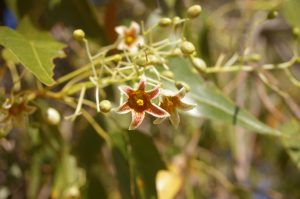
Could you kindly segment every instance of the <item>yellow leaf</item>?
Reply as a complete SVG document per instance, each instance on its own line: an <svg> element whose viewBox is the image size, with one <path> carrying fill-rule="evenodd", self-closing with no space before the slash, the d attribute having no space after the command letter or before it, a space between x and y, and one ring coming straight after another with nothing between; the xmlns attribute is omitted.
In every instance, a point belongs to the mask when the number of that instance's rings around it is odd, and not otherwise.
<svg viewBox="0 0 300 199"><path fill-rule="evenodd" d="M182 183L182 179L180 175L177 173L167 170L161 170L157 173L156 180L156 187L158 195L158 199L173 199L179 191L181 187Z"/></svg>

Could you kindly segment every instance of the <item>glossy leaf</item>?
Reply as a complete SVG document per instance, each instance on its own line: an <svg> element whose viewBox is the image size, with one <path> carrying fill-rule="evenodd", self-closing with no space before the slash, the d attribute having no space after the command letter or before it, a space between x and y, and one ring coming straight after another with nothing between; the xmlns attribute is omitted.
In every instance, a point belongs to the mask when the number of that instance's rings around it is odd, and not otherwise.
<svg viewBox="0 0 300 199"><path fill-rule="evenodd" d="M258 133L268 134L275 135L280 135L280 132L269 127L264 124L258 120L244 109L237 109L236 105L217 88L213 85L206 82L200 77L200 75L192 72L190 63L186 60L182 59L170 59L169 61L170 68L175 75L176 79L188 83L191 88L191 92L189 92L187 96L191 98L197 105L196 112L199 116L232 124L236 121L236 125L240 126Z"/></svg>
<svg viewBox="0 0 300 199"><path fill-rule="evenodd" d="M130 172L128 160L128 156L126 146L122 132L118 132L116 133L111 133L111 137L113 144L112 151L112 155L116 172L116 174L118 181L118 185L122 198L126 199L130 199L132 198L131 193L131 187Z"/></svg>
<svg viewBox="0 0 300 199"><path fill-rule="evenodd" d="M91 1L87 0L75 0L69 1L63 0L53 0L49 2L50 8L46 10L44 15L45 23L48 29L50 29L55 25L57 21L59 21L67 26L74 28L80 28L84 30L87 36L98 40L99 41L103 42L105 37L105 32L99 19L101 15L99 16L96 10L93 6Z"/></svg>
<svg viewBox="0 0 300 199"><path fill-rule="evenodd" d="M53 76L54 75L53 70L54 69L53 58L60 57L64 54L61 51L64 45L54 40L47 34L43 32L39 32L32 27L29 22L26 22L20 32L24 32L27 33L23 35L16 31L6 27L0 27L0 45L3 45L14 59L12 59L22 64L27 69L31 72L43 83L47 85L50 85L54 83Z"/></svg>
<svg viewBox="0 0 300 199"><path fill-rule="evenodd" d="M138 172L141 176L142 183L145 191L146 198L157 198L156 183L156 176L158 171L166 169L164 162L163 162L159 153L154 144L152 139L148 136L140 132L136 131L130 131L128 133L133 155L136 165Z"/></svg>
<svg viewBox="0 0 300 199"><path fill-rule="evenodd" d="M300 6L300 1L298 0L284 0L283 3L283 9L284 15L289 24L293 26L300 27L300 20L299 22L300 14L299 10Z"/></svg>

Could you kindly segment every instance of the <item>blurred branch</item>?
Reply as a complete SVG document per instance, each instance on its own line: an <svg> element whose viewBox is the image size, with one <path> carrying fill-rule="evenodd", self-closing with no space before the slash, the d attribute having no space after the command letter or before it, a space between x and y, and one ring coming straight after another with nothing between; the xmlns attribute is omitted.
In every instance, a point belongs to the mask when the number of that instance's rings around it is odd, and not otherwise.
<svg viewBox="0 0 300 199"><path fill-rule="evenodd" d="M266 85L272 90L275 92L284 99L285 103L287 104L291 111L298 120L300 120L300 108L297 104L291 97L289 94L283 91L272 82L261 72L259 72L258 75L259 77L262 81ZM271 76L273 75L269 74L267 75Z"/></svg>

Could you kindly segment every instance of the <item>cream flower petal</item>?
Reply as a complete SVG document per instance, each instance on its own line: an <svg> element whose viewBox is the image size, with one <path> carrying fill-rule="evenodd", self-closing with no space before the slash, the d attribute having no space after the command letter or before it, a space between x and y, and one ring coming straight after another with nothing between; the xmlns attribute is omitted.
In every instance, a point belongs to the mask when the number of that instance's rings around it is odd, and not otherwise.
<svg viewBox="0 0 300 199"><path fill-rule="evenodd" d="M181 99L186 95L186 90L183 86L176 95L178 97Z"/></svg>
<svg viewBox="0 0 300 199"><path fill-rule="evenodd" d="M175 128L178 128L180 120L179 114L178 113L176 109L172 110L172 112L170 113L170 117L169 118L172 124Z"/></svg>
<svg viewBox="0 0 300 199"><path fill-rule="evenodd" d="M188 111L196 107L196 104L188 104L184 102L180 101L179 105L178 103L178 107L180 110L187 111Z"/></svg>
<svg viewBox="0 0 300 199"><path fill-rule="evenodd" d="M128 28L125 26L117 26L116 28L115 26L115 31L120 35L118 36L122 36L122 38L125 34L125 30Z"/></svg>
<svg viewBox="0 0 300 199"><path fill-rule="evenodd" d="M140 32L140 27L138 23L133 21L132 21L129 29L135 29L135 31L138 35Z"/></svg>

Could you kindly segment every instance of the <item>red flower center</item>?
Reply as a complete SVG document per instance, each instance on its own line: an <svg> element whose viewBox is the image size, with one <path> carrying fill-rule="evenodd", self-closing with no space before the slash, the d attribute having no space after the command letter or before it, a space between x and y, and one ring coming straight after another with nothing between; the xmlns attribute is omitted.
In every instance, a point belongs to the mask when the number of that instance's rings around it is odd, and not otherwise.
<svg viewBox="0 0 300 199"><path fill-rule="evenodd" d="M142 112L146 110L150 107L151 104L150 99L147 93L143 91L139 90L138 90L134 92L129 96L128 101L129 107L133 109L138 112Z"/></svg>

